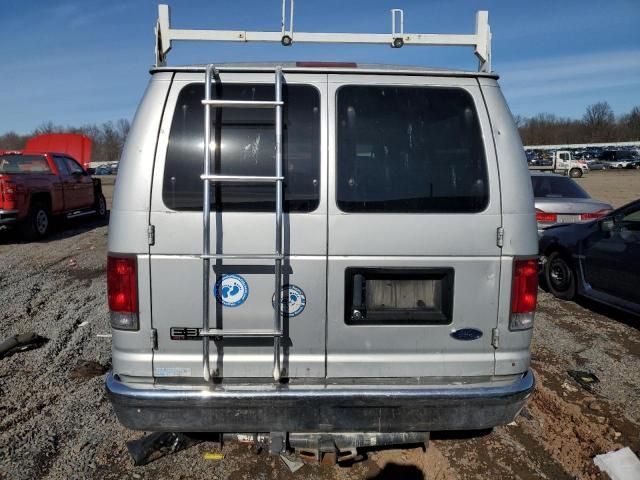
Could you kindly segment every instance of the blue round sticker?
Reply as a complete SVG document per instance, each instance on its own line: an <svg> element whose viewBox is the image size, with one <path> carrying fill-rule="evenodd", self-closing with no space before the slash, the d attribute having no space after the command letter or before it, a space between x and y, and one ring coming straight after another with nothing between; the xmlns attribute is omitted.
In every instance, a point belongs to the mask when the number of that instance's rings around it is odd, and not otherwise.
<svg viewBox="0 0 640 480"><path fill-rule="evenodd" d="M214 295L218 303L219 303L227 307L237 307L243 304L247 299L249 292L249 288L245 279L239 275L233 274L225 274L217 281L214 287Z"/></svg>
<svg viewBox="0 0 640 480"><path fill-rule="evenodd" d="M300 315L306 307L306 297L304 291L296 285L290 284L282 287L280 295L281 307L281 312L282 316L293 317ZM275 308L275 295L274 293L272 300L273 307Z"/></svg>

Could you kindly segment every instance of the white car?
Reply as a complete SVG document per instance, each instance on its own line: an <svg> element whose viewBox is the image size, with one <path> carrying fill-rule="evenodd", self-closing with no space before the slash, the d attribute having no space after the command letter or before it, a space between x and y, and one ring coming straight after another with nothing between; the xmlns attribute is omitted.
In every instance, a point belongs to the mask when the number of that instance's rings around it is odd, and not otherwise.
<svg viewBox="0 0 640 480"><path fill-rule="evenodd" d="M624 159L624 160L607 161L603 162L606 163L609 167L610 168L614 168L618 169L629 168L630 165L634 163L633 160L628 160Z"/></svg>

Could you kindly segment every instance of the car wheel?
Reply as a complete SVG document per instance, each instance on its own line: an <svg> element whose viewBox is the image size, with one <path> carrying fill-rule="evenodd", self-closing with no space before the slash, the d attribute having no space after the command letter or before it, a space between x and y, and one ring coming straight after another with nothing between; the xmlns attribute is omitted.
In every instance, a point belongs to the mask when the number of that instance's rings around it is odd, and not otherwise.
<svg viewBox="0 0 640 480"><path fill-rule="evenodd" d="M49 207L43 203L35 203L31 208L28 215L23 224L22 232L24 237L29 240L35 240L44 238L49 234L51 223L51 215Z"/></svg>
<svg viewBox="0 0 640 480"><path fill-rule="evenodd" d="M569 176L572 178L578 178L582 177L583 173L581 169L577 168L574 168L569 171Z"/></svg>
<svg viewBox="0 0 640 480"><path fill-rule="evenodd" d="M554 252L549 256L545 265L544 278L546 284L549 290L555 297L566 300L570 300L576 297L576 274L574 269L560 252Z"/></svg>
<svg viewBox="0 0 640 480"><path fill-rule="evenodd" d="M101 194L98 199L95 205L95 209L96 213L97 216L102 219L106 217L108 211L105 197Z"/></svg>

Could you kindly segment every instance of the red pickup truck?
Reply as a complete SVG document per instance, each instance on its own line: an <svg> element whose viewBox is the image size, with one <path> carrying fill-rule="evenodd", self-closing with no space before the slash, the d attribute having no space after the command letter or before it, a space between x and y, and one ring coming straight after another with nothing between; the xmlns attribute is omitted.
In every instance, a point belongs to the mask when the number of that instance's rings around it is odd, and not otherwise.
<svg viewBox="0 0 640 480"><path fill-rule="evenodd" d="M100 180L92 178L78 162L65 153L37 152L25 151L0 151L0 226L17 225L21 227L23 235L30 239L43 238L48 234L53 216L63 216L69 218L83 215L94 214L105 218L107 214L107 207Z"/></svg>

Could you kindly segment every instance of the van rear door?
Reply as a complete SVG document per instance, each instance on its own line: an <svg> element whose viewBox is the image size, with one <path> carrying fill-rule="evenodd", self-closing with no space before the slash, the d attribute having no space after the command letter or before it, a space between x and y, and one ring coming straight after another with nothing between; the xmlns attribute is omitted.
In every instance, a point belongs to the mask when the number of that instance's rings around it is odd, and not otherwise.
<svg viewBox="0 0 640 480"><path fill-rule="evenodd" d="M274 293L274 260L212 260L211 282L207 287L211 328L234 330L273 330L275 296L285 297L288 311L284 318L283 366L288 377L325 377L326 263L327 242L326 171L326 75L285 73L283 155L284 159L285 191L283 292ZM167 101L155 163L150 224L155 228L155 238L150 250L152 305L152 323L157 332L157 346L153 356L154 377L203 377L202 341L198 336L198 329L202 328L203 278L201 254L203 238L202 191L204 128L202 99L204 95L204 73L178 73L174 79ZM275 249L275 186L271 184L238 184L218 186L212 184L211 242L210 251L217 254L273 254ZM212 110L212 174L273 176L275 172L275 112L268 109L223 108ZM214 377L272 378L273 338L225 338L210 340L210 365ZM244 73L222 72L213 89L214 98L229 100L274 100L274 73Z"/></svg>
<svg viewBox="0 0 640 480"><path fill-rule="evenodd" d="M329 205L327 377L459 377L486 376L494 374L494 351L491 331L497 326L501 251L497 244L497 233L501 223L501 199L496 158L489 120L476 78L432 77L364 76L329 75L328 97L337 101L329 106L329 145Z"/></svg>

